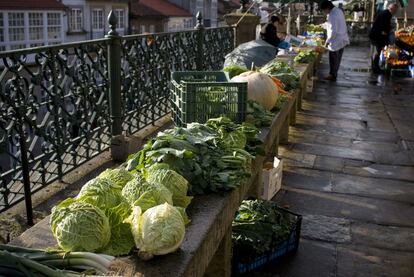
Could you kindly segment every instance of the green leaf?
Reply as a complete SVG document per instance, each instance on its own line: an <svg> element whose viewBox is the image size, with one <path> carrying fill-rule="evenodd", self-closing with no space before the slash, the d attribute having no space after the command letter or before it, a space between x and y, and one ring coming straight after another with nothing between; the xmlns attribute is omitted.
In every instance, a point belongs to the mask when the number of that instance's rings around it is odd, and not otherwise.
<svg viewBox="0 0 414 277"><path fill-rule="evenodd" d="M131 212L130 207L125 201L117 206L112 208L105 211L106 216L108 217L111 230L111 237L109 243L105 247L102 252L109 255L118 256L125 255L129 254L132 249L135 245L133 236L131 230L131 224L126 222L127 218L129 217Z"/></svg>

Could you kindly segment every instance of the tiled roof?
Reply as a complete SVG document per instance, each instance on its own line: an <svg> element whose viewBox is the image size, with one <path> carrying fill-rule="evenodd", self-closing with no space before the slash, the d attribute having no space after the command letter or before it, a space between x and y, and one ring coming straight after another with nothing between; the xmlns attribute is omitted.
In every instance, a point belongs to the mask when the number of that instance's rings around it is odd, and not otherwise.
<svg viewBox="0 0 414 277"><path fill-rule="evenodd" d="M23 9L27 10L38 9L64 9L67 7L60 2L56 0L0 0L0 9L4 10L5 9L19 9L19 10Z"/></svg>
<svg viewBox="0 0 414 277"><path fill-rule="evenodd" d="M131 13L135 16L154 16L175 17L192 17L192 14L186 10L176 5L165 0L142 0L138 1L132 1L131 6Z"/></svg>

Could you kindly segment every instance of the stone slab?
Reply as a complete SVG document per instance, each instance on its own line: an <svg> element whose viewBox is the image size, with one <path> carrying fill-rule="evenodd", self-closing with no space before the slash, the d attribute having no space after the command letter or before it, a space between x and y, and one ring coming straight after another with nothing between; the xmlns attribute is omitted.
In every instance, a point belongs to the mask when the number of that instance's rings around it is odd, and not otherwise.
<svg viewBox="0 0 414 277"><path fill-rule="evenodd" d="M334 217L343 217L348 219L357 220L379 224L399 226L414 227L414 206L410 204L357 196L307 190L288 187L284 187L283 190L276 195L275 201L282 206L287 206L292 210L300 214L316 214Z"/></svg>
<svg viewBox="0 0 414 277"><path fill-rule="evenodd" d="M343 170L344 164L344 159L335 157L321 156L317 156L314 164L314 168L317 169L332 171L336 172L340 172Z"/></svg>
<svg viewBox="0 0 414 277"><path fill-rule="evenodd" d="M360 166L345 165L344 169L344 173L355 175L370 177L378 178L393 179L398 180L409 181L414 182L414 167L410 166L399 166L376 164L371 164L362 167Z"/></svg>
<svg viewBox="0 0 414 277"><path fill-rule="evenodd" d="M331 192L332 190L331 177L331 173L327 172L309 169L305 168L290 167L284 168L283 173L283 178L282 180L283 186L321 191Z"/></svg>
<svg viewBox="0 0 414 277"><path fill-rule="evenodd" d="M374 178L370 178L351 175L332 173L331 182L333 192L348 194L352 194L367 197L403 202L414 204L414 183L387 179Z"/></svg>
<svg viewBox="0 0 414 277"><path fill-rule="evenodd" d="M340 245L338 248L337 277L347 277L351 276L356 277L379 276L389 277L396 276L407 277L414 276L414 253L410 253L394 251L380 250L381 249L353 246Z"/></svg>
<svg viewBox="0 0 414 277"><path fill-rule="evenodd" d="M304 215L302 223L301 236L307 239L318 240L329 242L338 243L351 243L351 221L343 218L330 217L321 215Z"/></svg>
<svg viewBox="0 0 414 277"><path fill-rule="evenodd" d="M360 131L358 134L357 139L363 141L383 142L396 143L398 142L400 138L398 134L394 133L385 132L377 131Z"/></svg>
<svg viewBox="0 0 414 277"><path fill-rule="evenodd" d="M401 150L399 144L395 143L380 142L370 141L357 140L353 140L351 146L352 149L361 150L373 151L377 150L386 151L392 152L390 151L397 151Z"/></svg>
<svg viewBox="0 0 414 277"><path fill-rule="evenodd" d="M304 153L323 156L327 156L341 158L356 159L370 161L375 161L374 155L371 151L355 150L350 149L346 147L333 146L329 145L312 144L306 143L298 143L293 146L292 151L300 153Z"/></svg>
<svg viewBox="0 0 414 277"><path fill-rule="evenodd" d="M351 225L352 243L358 245L364 245L384 249L402 251L407 251L414 252L414 243L412 243L414 240L414 228L409 228L392 226L388 226L358 222L353 222Z"/></svg>

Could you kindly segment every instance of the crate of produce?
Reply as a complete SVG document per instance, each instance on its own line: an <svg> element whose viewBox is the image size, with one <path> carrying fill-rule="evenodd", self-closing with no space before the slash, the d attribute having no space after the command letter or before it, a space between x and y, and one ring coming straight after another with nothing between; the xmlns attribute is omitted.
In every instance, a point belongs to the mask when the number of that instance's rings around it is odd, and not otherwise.
<svg viewBox="0 0 414 277"><path fill-rule="evenodd" d="M302 216L279 207L273 201L257 200L245 200L240 207L232 224L233 230L232 236L233 242L233 247L232 270L233 275L242 275L255 270L265 265L270 264L275 265L283 259L295 253L298 249L301 229ZM250 230L254 228L258 230Z"/></svg>
<svg viewBox="0 0 414 277"><path fill-rule="evenodd" d="M222 71L208 72L186 71L184 72L173 72L171 78L170 91L171 89L171 96L172 118L175 124L179 126L186 126L186 124L192 122L205 123L208 119L225 116L237 123L243 122L246 116L247 96L247 83L242 83L230 82L226 74Z"/></svg>

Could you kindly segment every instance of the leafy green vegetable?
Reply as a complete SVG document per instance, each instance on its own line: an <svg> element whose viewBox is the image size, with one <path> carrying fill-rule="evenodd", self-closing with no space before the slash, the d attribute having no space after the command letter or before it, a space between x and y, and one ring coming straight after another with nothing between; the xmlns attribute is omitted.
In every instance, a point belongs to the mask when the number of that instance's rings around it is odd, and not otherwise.
<svg viewBox="0 0 414 277"><path fill-rule="evenodd" d="M264 108L260 104L253 100L248 100L247 103L247 109L246 122L250 123L258 127L266 126L270 126L275 115Z"/></svg>
<svg viewBox="0 0 414 277"><path fill-rule="evenodd" d="M102 210L88 203L78 202L72 199L66 199L52 209L52 212L50 220L51 229L54 236L57 240L59 247L66 251L86 251L93 252L101 250L108 244L111 236L111 231L108 219Z"/></svg>
<svg viewBox="0 0 414 277"><path fill-rule="evenodd" d="M246 151L253 153L262 153L261 143L256 136L258 131L254 126L247 124L237 124L225 117L217 119L211 119L205 124L193 123L184 128L177 127L159 133L156 138L148 142L141 151L131 157L126 166L129 170L142 171L157 163L164 163L190 182L189 195L202 194L210 191L229 190L237 187L249 177L251 173L250 167L253 156Z"/></svg>
<svg viewBox="0 0 414 277"><path fill-rule="evenodd" d="M286 62L280 61L272 61L267 64L263 66L260 70L260 72L273 76L274 74L283 73L297 73L296 71L289 66Z"/></svg>
<svg viewBox="0 0 414 277"><path fill-rule="evenodd" d="M296 57L295 55L294 61L298 63L309 63L316 59L318 55L319 54L315 51L311 50L301 50Z"/></svg>
<svg viewBox="0 0 414 277"><path fill-rule="evenodd" d="M133 179L134 178L133 174L132 174L123 168L118 168L114 169L108 169L102 172L97 178L100 178L107 179L113 182L117 185L121 187L125 186L127 182Z"/></svg>
<svg viewBox="0 0 414 277"><path fill-rule="evenodd" d="M295 89L299 87L299 83L300 77L299 73L291 67L285 62L279 61L271 61L260 69L260 72L270 75L277 78L278 79L284 84L286 90L290 90Z"/></svg>
<svg viewBox="0 0 414 277"><path fill-rule="evenodd" d="M237 65L233 65L225 68L222 70L229 73L229 77L230 79L245 72L249 71L250 70L245 67L244 67Z"/></svg>
<svg viewBox="0 0 414 277"><path fill-rule="evenodd" d="M287 95L280 95L276 104L274 110L278 111L282 109L283 104L289 100L289 96Z"/></svg>
<svg viewBox="0 0 414 277"><path fill-rule="evenodd" d="M111 236L108 244L103 248L102 252L106 254L116 256L125 255L129 254L134 246L134 240L132 235L131 228L130 224L124 221L130 216L131 211L130 207L127 202L123 202L115 207L106 210L105 213L109 221Z"/></svg>
<svg viewBox="0 0 414 277"><path fill-rule="evenodd" d="M287 239L291 230L291 223L289 215L279 210L274 202L259 200L244 200L241 205L232 224L232 238L235 251L239 251L251 255L256 253L260 254L275 248L283 241Z"/></svg>
<svg viewBox="0 0 414 277"><path fill-rule="evenodd" d="M277 73L273 74L273 76L280 80L284 85L286 90L288 91L299 88L300 84L300 77L298 73L291 72L293 73Z"/></svg>
<svg viewBox="0 0 414 277"><path fill-rule="evenodd" d="M138 177L128 182L122 191L122 195L127 201L130 205L139 206L141 207L142 211L146 211L148 209L157 205L162 204L166 202L172 205L172 194L166 187L159 183L149 183L145 181L142 177Z"/></svg>
<svg viewBox="0 0 414 277"><path fill-rule="evenodd" d="M172 194L172 201L175 206L179 206L185 208L189 205L193 197L187 196L187 192L189 187L188 181L182 176L175 171L170 169L168 165L164 164L153 164L148 170L146 175L146 179L148 183L155 184L160 184L166 187Z"/></svg>
<svg viewBox="0 0 414 277"><path fill-rule="evenodd" d="M184 238L185 232L185 225L184 220L179 210L173 206L166 203L151 208L143 213L138 206L134 207L132 216L130 218L132 229L132 233L134 237L136 247L142 252L152 255L164 255L176 251L180 246Z"/></svg>
<svg viewBox="0 0 414 277"><path fill-rule="evenodd" d="M95 178L86 183L82 188L77 197L77 200L89 203L103 210L114 207L120 204L122 200L121 192L122 186L116 184L108 179L99 178Z"/></svg>

